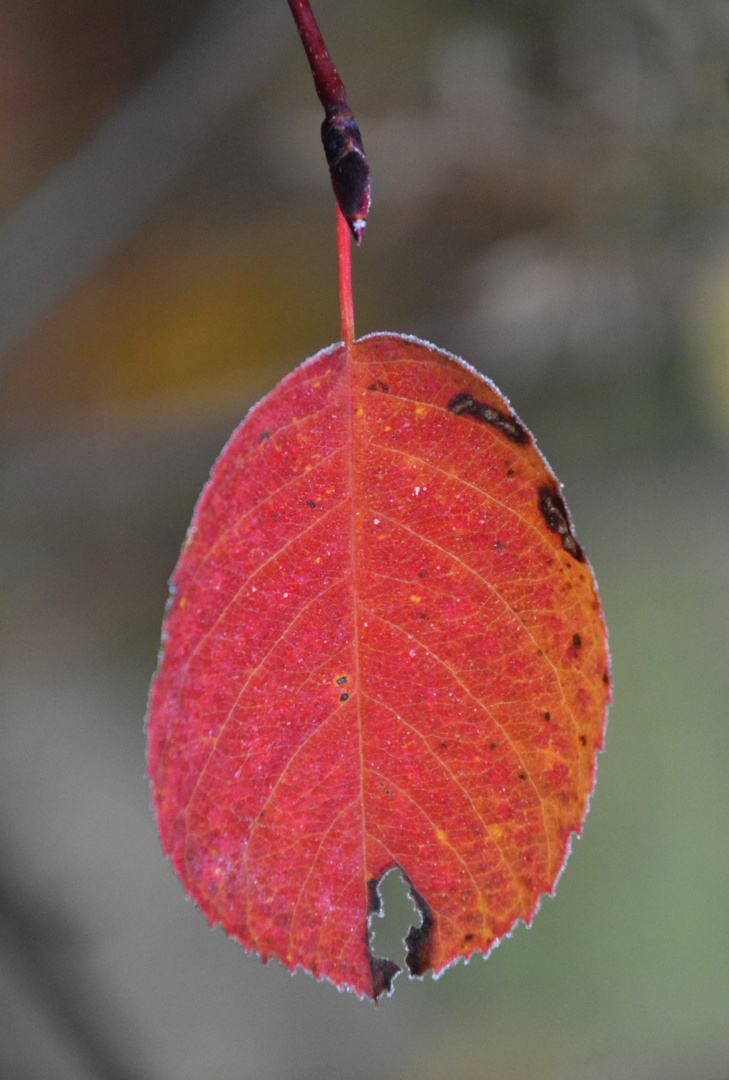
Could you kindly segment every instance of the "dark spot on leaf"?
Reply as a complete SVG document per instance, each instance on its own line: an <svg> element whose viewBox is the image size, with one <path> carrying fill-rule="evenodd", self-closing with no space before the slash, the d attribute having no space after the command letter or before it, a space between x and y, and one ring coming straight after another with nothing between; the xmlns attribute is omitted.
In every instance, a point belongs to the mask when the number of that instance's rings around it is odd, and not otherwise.
<svg viewBox="0 0 729 1080"><path fill-rule="evenodd" d="M507 476L513 476L514 474L514 470L513 468L509 468L507 471Z"/></svg>
<svg viewBox="0 0 729 1080"><path fill-rule="evenodd" d="M417 614L420 619L424 621L427 621L429 617L425 612L418 610Z"/></svg>
<svg viewBox="0 0 729 1080"><path fill-rule="evenodd" d="M269 438L269 430L265 430L261 433L259 441L262 443L263 442Z"/></svg>
<svg viewBox="0 0 729 1080"><path fill-rule="evenodd" d="M345 702L349 699L350 695L346 692L342 692L344 693L341 693L339 698L340 702Z"/></svg>
<svg viewBox="0 0 729 1080"><path fill-rule="evenodd" d="M549 485L543 485L538 488L539 507L547 527L561 537L563 548L579 562L584 561L584 552L574 537L566 506L557 486L554 482Z"/></svg>
<svg viewBox="0 0 729 1080"><path fill-rule="evenodd" d="M582 746L586 746L587 741L586 736L583 734L579 736L579 741Z"/></svg>
<svg viewBox="0 0 729 1080"><path fill-rule="evenodd" d="M520 420L515 414L502 411L486 403L480 402L467 393L461 393L454 396L447 406L448 410L457 415L467 414L494 427L507 437L510 441L520 444L531 442L530 435Z"/></svg>
<svg viewBox="0 0 729 1080"><path fill-rule="evenodd" d="M372 995L375 1002L384 994L389 995L392 991L392 981L401 971L400 967L392 961L382 958L375 957L370 954L370 965L372 980Z"/></svg>
<svg viewBox="0 0 729 1080"><path fill-rule="evenodd" d="M500 540L496 539L493 545L494 549L499 550L503 548L504 546L502 542Z"/></svg>
<svg viewBox="0 0 729 1080"><path fill-rule="evenodd" d="M580 648L582 643L580 634L576 632L573 636L573 645L575 649Z"/></svg>
<svg viewBox="0 0 729 1080"><path fill-rule="evenodd" d="M521 780L525 780L528 778L527 777L526 773L522 772L521 771L518 775Z"/></svg>
<svg viewBox="0 0 729 1080"><path fill-rule="evenodd" d="M316 508L316 502L312 500L308 499L307 498L306 504L311 508Z"/></svg>
<svg viewBox="0 0 729 1080"><path fill-rule="evenodd" d="M448 748L447 747L447 743L442 741L439 744L439 748L444 749Z"/></svg>
<svg viewBox="0 0 729 1080"><path fill-rule="evenodd" d="M551 714L549 711L545 711L544 714L544 720L547 722L551 721Z"/></svg>
<svg viewBox="0 0 729 1080"><path fill-rule="evenodd" d="M447 407L447 409L456 415L459 415L465 412L469 412L474 408L476 403L472 397L465 393L460 393L452 398Z"/></svg>
<svg viewBox="0 0 729 1080"><path fill-rule="evenodd" d="M346 685L349 681L347 675L341 675L335 679L337 685Z"/></svg>
<svg viewBox="0 0 729 1080"><path fill-rule="evenodd" d="M489 744L489 748L492 749L496 749L498 745L498 743L492 740Z"/></svg>
<svg viewBox="0 0 729 1080"><path fill-rule="evenodd" d="M409 886L411 896L422 918L422 922L420 927L411 926L405 939L405 944L407 948L406 962L411 975L416 976L422 976L433 966L432 961L434 944L433 935L435 924L432 910L426 900L416 889L408 877L402 873Z"/></svg>
<svg viewBox="0 0 729 1080"><path fill-rule="evenodd" d="M375 914L380 915L382 908L382 903L379 891L379 884L381 879L376 878L372 878L367 881L368 897L368 916Z"/></svg>
<svg viewBox="0 0 729 1080"><path fill-rule="evenodd" d="M609 685L609 675L607 671L603 672L602 680L605 686Z"/></svg>
<svg viewBox="0 0 729 1080"><path fill-rule="evenodd" d="M470 932L464 935L464 944L466 944L473 940L474 936L474 934Z"/></svg>
<svg viewBox="0 0 729 1080"><path fill-rule="evenodd" d="M377 379L376 381L368 386L368 390L373 391L380 391L384 393L388 392L389 388L381 379Z"/></svg>

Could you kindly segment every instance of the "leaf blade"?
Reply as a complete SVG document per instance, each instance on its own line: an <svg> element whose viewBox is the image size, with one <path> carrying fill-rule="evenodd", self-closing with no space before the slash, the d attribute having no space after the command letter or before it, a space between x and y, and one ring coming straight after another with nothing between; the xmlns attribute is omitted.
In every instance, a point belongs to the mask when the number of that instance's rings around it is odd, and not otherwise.
<svg viewBox="0 0 729 1080"><path fill-rule="evenodd" d="M177 591L167 616L165 653L151 694L149 767L162 840L183 882L208 916L250 948L374 998L388 989L396 966L370 955L368 922L378 881L394 865L403 870L424 920L408 938L410 972L441 971L455 959L492 946L520 917L529 923L542 893L551 891L586 810L609 697L606 640L594 580L572 532L558 484L518 418L495 388L461 361L420 342L395 335L375 335L316 355L251 412L221 456L196 512L173 582Z"/></svg>

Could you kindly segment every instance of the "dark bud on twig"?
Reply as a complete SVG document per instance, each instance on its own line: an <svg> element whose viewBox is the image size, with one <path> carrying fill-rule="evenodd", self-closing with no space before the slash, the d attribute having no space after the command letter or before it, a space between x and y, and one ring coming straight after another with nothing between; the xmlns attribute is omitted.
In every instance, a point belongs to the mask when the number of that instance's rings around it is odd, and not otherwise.
<svg viewBox="0 0 729 1080"><path fill-rule="evenodd" d="M340 106L338 110L328 113L321 130L323 144L336 199L357 243L361 244L370 204L370 173L358 127L350 110Z"/></svg>

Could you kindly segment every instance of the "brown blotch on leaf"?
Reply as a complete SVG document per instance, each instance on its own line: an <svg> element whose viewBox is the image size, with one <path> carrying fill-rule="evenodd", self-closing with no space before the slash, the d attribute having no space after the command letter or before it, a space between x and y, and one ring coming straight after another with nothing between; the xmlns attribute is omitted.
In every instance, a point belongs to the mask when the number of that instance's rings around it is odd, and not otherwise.
<svg viewBox="0 0 729 1080"><path fill-rule="evenodd" d="M573 645L575 649L580 649L582 642L581 637L579 633L575 633L573 636Z"/></svg>
<svg viewBox="0 0 729 1080"><path fill-rule="evenodd" d="M405 939L405 943L407 950L406 961L410 974L417 977L422 976L433 966L433 954L434 946L433 935L435 924L432 910L426 900L416 889L408 877L402 873L409 887L410 894L421 916L422 920L420 927L411 926Z"/></svg>
<svg viewBox="0 0 729 1080"><path fill-rule="evenodd" d="M349 680L347 675L341 675L335 679L337 685L346 685Z"/></svg>
<svg viewBox="0 0 729 1080"><path fill-rule="evenodd" d="M545 711L544 714L544 720L547 722L551 721L551 714L549 711Z"/></svg>
<svg viewBox="0 0 729 1080"><path fill-rule="evenodd" d="M610 681L609 675L607 671L606 670L603 674L602 679L604 685L608 686Z"/></svg>
<svg viewBox="0 0 729 1080"><path fill-rule="evenodd" d="M585 557L583 551L574 536L567 508L556 484L540 486L538 490L539 507L548 528L560 536L563 548L579 562L583 562Z"/></svg>
<svg viewBox="0 0 729 1080"><path fill-rule="evenodd" d="M394 962L383 958L375 957L370 954L370 965L372 980L372 995L375 1002L384 994L389 995L392 991L392 981L401 971L400 967Z"/></svg>
<svg viewBox="0 0 729 1080"><path fill-rule="evenodd" d="M584 747L587 743L587 739L585 735L583 734L579 736L579 740L580 744Z"/></svg>
<svg viewBox="0 0 729 1080"><path fill-rule="evenodd" d="M317 505L315 501L310 499L307 499L305 504L311 508L316 508Z"/></svg>
<svg viewBox="0 0 729 1080"><path fill-rule="evenodd" d="M370 391L379 391L384 393L388 393L389 387L380 379L376 380L366 388Z"/></svg>
<svg viewBox="0 0 729 1080"><path fill-rule="evenodd" d="M349 699L350 695L346 692L342 692L344 693L341 693L339 699L341 703L345 702Z"/></svg>
<svg viewBox="0 0 729 1080"><path fill-rule="evenodd" d="M382 908L382 902L379 890L380 879L373 877L367 881L368 897L368 905L367 916L380 915Z"/></svg>
<svg viewBox="0 0 729 1080"><path fill-rule="evenodd" d="M473 398L464 392L453 397L447 406L448 410L456 415L460 415L465 412L470 412L474 409L476 404Z"/></svg>
<svg viewBox="0 0 729 1080"><path fill-rule="evenodd" d="M259 442L263 442L269 438L269 432L268 430L264 430L261 434L259 440Z"/></svg>
<svg viewBox="0 0 729 1080"><path fill-rule="evenodd" d="M457 415L467 414L494 427L507 437L510 441L520 444L531 442L531 436L520 420L515 414L504 412L484 402L480 402L467 393L461 393L454 396L447 406L448 410Z"/></svg>

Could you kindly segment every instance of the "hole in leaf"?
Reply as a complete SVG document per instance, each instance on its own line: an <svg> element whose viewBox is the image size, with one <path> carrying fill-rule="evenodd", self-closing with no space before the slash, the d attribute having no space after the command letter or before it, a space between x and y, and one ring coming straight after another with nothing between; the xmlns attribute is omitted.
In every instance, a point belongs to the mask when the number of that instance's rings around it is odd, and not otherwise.
<svg viewBox="0 0 729 1080"><path fill-rule="evenodd" d="M420 914L409 894L409 887L398 868L392 868L380 881L378 889L381 900L379 915L373 915L370 920L371 951L374 956L393 960L403 969L406 952L405 938L411 926L418 927L423 923Z"/></svg>

